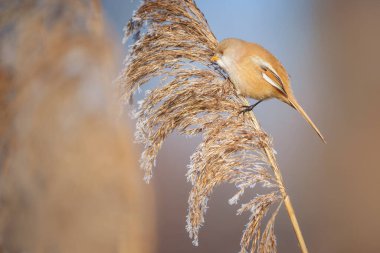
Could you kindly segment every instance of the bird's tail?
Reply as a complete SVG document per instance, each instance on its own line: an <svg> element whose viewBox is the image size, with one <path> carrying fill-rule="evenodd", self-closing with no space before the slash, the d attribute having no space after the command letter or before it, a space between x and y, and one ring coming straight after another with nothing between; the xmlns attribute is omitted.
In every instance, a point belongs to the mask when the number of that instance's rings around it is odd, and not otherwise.
<svg viewBox="0 0 380 253"><path fill-rule="evenodd" d="M303 109L298 103L295 99L290 99L292 100L289 100L291 106L295 108L303 117L310 125L316 132L322 140L325 144L326 142L326 141L323 136L319 130L307 114Z"/></svg>

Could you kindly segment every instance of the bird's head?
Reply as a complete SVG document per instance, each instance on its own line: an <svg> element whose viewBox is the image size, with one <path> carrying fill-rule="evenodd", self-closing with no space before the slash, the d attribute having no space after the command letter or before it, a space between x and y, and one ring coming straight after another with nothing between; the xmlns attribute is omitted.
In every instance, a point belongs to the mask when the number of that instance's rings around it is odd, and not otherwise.
<svg viewBox="0 0 380 253"><path fill-rule="evenodd" d="M264 84L263 87L269 84L268 88L273 90L273 95L284 102L289 104L288 97L293 95L290 86L290 79L288 73L276 57L271 54L268 50L257 44L247 42L239 39L229 38L220 42L217 47L214 55L211 59L211 61L216 62L231 76L236 75L250 75L255 82L260 82Z"/></svg>

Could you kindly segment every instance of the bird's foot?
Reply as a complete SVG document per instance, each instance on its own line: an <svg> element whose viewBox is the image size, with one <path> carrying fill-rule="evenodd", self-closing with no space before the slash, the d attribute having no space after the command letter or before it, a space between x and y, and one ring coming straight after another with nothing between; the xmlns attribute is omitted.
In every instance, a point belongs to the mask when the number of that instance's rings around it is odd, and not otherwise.
<svg viewBox="0 0 380 253"><path fill-rule="evenodd" d="M255 104L247 106L248 105L241 106L243 107L243 111L242 109L239 114L243 113L243 114L247 112L252 111L257 105L263 101L264 100L260 100L255 103Z"/></svg>
<svg viewBox="0 0 380 253"><path fill-rule="evenodd" d="M245 105L241 107L244 109L241 110L239 114L245 114L245 113L250 111L253 110L254 106L255 105L248 105L250 106Z"/></svg>

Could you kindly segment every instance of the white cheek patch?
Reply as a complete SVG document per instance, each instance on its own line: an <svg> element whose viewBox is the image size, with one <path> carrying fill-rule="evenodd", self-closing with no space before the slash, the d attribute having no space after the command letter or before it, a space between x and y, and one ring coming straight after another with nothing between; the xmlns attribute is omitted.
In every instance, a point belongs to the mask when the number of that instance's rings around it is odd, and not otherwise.
<svg viewBox="0 0 380 253"><path fill-rule="evenodd" d="M223 61L219 58L217 61L217 64L224 69L225 69L225 65Z"/></svg>
<svg viewBox="0 0 380 253"><path fill-rule="evenodd" d="M234 63L234 61L230 58L224 55L222 55L218 60L217 62L223 69L227 71L231 69L233 67Z"/></svg>
<svg viewBox="0 0 380 253"><path fill-rule="evenodd" d="M262 73L262 75L264 79L265 80L270 84L284 93L286 93L282 87L277 83L275 82L277 81L272 80L269 76L264 73Z"/></svg>

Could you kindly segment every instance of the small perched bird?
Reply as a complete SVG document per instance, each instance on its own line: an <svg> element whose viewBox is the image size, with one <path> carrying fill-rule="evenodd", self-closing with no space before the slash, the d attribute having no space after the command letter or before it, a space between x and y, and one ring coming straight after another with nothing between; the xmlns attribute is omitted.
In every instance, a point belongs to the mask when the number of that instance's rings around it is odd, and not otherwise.
<svg viewBox="0 0 380 253"><path fill-rule="evenodd" d="M284 68L278 59L260 45L233 38L229 38L220 42L217 47L215 55L210 60L215 62L227 72L231 80L238 90L241 95L258 100L255 104L248 106L244 106L243 113L251 110L262 101L271 98L276 98L289 105L298 111L313 128L324 142L327 143L321 133L316 126L295 99L291 89L289 76Z"/></svg>

